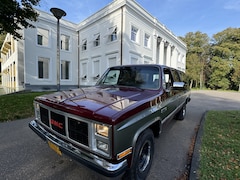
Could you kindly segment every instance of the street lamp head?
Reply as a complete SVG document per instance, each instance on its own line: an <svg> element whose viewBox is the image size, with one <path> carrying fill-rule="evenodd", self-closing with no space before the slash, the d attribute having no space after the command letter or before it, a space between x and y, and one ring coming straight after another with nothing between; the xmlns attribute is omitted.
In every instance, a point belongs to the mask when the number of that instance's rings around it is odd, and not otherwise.
<svg viewBox="0 0 240 180"><path fill-rule="evenodd" d="M64 16L66 16L66 12L64 10L57 8L51 8L50 10L55 17L59 20L60 19Z"/></svg>

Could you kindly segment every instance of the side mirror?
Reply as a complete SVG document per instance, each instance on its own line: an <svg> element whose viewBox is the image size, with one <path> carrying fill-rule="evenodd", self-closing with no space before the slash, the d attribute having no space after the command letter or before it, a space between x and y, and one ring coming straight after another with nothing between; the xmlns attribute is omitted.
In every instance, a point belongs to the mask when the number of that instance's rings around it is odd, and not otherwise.
<svg viewBox="0 0 240 180"><path fill-rule="evenodd" d="M173 82L173 88L184 88L185 84L184 82Z"/></svg>

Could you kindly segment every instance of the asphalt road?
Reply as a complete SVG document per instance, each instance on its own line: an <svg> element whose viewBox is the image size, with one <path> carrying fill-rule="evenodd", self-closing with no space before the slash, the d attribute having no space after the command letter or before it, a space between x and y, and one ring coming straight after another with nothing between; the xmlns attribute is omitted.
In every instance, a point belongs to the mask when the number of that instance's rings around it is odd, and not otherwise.
<svg viewBox="0 0 240 180"><path fill-rule="evenodd" d="M45 142L40 139L28 126L28 124L31 118L10 122L0 123L0 179L7 180L23 179L40 180L46 179L71 180L106 179L106 178L87 168L79 164L65 156L60 156L50 149ZM178 179L184 172L187 165L188 153L192 138L194 137L197 128L204 113L208 110L227 110L240 109L240 93L234 92L202 91L192 91L192 100L187 106L187 115L185 121L171 121L163 131L160 137L155 139L155 149L154 160L149 175L147 179L152 180L169 180Z"/></svg>

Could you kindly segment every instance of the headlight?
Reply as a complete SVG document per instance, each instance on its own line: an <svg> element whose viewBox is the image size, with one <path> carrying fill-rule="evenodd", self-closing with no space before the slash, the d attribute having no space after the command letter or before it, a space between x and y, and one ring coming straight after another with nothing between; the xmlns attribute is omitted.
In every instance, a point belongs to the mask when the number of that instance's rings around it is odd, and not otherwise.
<svg viewBox="0 0 240 180"><path fill-rule="evenodd" d="M104 125L96 124L96 133L102 136L107 137L108 137L109 127Z"/></svg>
<svg viewBox="0 0 240 180"><path fill-rule="evenodd" d="M40 107L38 103L35 103L35 107L36 111L39 111L40 109Z"/></svg>
<svg viewBox="0 0 240 180"><path fill-rule="evenodd" d="M99 140L97 140L97 148L103 151L108 152L108 144Z"/></svg>
<svg viewBox="0 0 240 180"><path fill-rule="evenodd" d="M35 103L35 113L36 119L40 120L40 107L38 103Z"/></svg>

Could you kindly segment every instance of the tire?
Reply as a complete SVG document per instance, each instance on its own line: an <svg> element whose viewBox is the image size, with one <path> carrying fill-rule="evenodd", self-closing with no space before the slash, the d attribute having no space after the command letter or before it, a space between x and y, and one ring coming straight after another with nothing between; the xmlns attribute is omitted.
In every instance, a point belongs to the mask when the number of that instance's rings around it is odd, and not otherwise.
<svg viewBox="0 0 240 180"><path fill-rule="evenodd" d="M178 120L182 120L181 121L185 119L186 113L186 104L184 104L181 109L176 115L176 119Z"/></svg>
<svg viewBox="0 0 240 180"><path fill-rule="evenodd" d="M146 179L147 176L152 164L154 151L154 137L153 132L149 129L147 129L141 134L137 141L135 150L133 155L134 155L132 163L132 167L128 170L127 171L123 178L124 179L138 180L142 180Z"/></svg>

